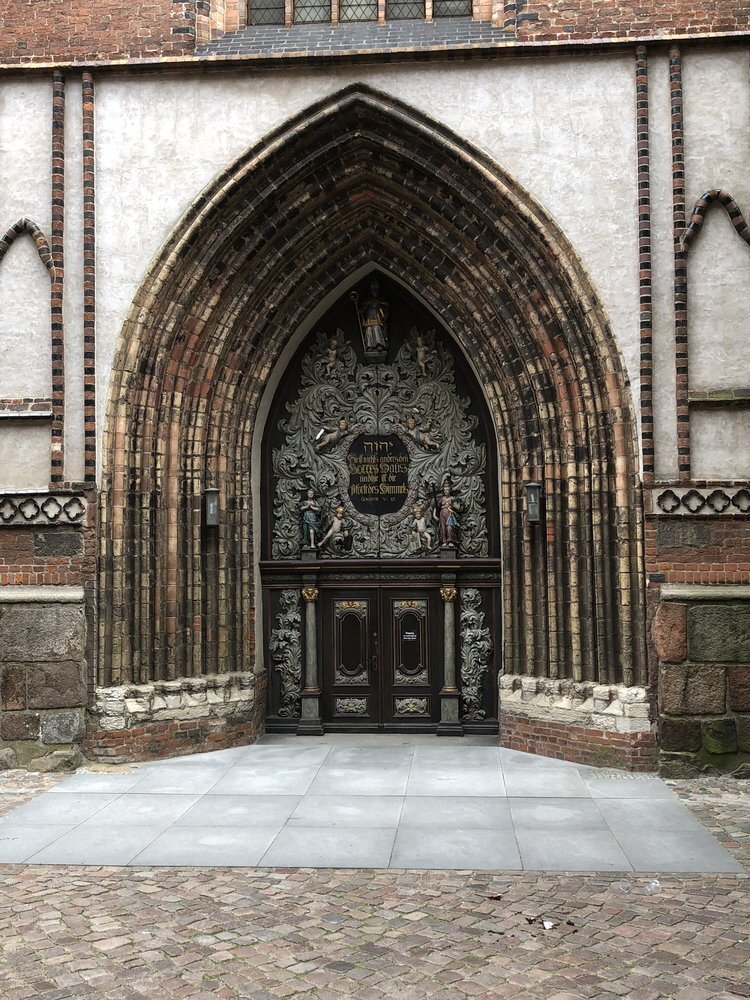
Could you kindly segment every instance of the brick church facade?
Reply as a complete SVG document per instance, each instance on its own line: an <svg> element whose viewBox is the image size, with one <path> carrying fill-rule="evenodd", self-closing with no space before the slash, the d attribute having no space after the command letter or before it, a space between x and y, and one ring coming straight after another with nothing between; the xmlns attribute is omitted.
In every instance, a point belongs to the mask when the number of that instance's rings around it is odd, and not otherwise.
<svg viewBox="0 0 750 1000"><path fill-rule="evenodd" d="M31 0L0 5L0 755L1 765L53 771L88 759L137 760L252 742L264 731L498 733L504 746L589 763L679 776L707 769L747 776L750 763L750 193L750 5L722 0L660 4L462 0L103 0Z"/></svg>

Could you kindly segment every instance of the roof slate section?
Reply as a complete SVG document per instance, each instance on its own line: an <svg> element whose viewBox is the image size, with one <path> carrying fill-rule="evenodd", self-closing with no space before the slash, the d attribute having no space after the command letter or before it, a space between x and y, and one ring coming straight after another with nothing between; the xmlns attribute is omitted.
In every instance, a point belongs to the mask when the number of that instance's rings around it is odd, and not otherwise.
<svg viewBox="0 0 750 1000"><path fill-rule="evenodd" d="M392 53L398 51L448 51L457 49L490 48L495 44L511 41L515 36L512 32L467 18L449 18L428 23L423 20L401 20L379 24L375 22L344 23L334 26L327 24L305 24L286 28L282 26L253 26L224 36L196 50L196 57L234 57L238 56L291 57L333 56L354 53Z"/></svg>

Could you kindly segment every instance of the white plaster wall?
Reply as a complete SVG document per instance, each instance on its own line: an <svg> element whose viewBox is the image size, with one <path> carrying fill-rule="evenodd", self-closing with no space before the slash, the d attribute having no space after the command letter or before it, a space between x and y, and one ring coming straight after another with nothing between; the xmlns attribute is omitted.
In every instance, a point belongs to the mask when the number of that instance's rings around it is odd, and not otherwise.
<svg viewBox="0 0 750 1000"><path fill-rule="evenodd" d="M50 465L51 432L49 422L31 424L14 421L3 421L0 425L0 490L33 489L46 490L49 483Z"/></svg>
<svg viewBox="0 0 750 1000"><path fill-rule="evenodd" d="M4 234L21 217L30 217L43 229L49 241L50 226L51 82L44 80L5 80L0 83L0 233ZM25 235L18 237L0 265L0 397L47 396L51 391L49 304L50 284L49 274L41 262L31 237Z"/></svg>
<svg viewBox="0 0 750 1000"><path fill-rule="evenodd" d="M747 318L750 301L750 247L739 239L722 207L712 206L689 254L689 364L691 389L705 389L747 386L750 381L750 331ZM750 223L750 75L747 49L732 49L723 51L689 52L684 56L683 79L685 109L686 175L689 210L706 190L717 188L731 192Z"/></svg>
<svg viewBox="0 0 750 1000"><path fill-rule="evenodd" d="M152 260L191 202L212 178L269 131L316 100L360 81L410 104L447 125L498 161L543 204L572 241L600 294L622 348L634 385L638 376L638 272L635 200L634 66L631 56L570 60L525 60L475 64L326 69L246 74L205 74L198 77L102 77L97 84L97 157L98 317L97 346L99 434L103 428L105 397L116 343L126 312Z"/></svg>
<svg viewBox="0 0 750 1000"><path fill-rule="evenodd" d="M653 398L655 451L655 473L658 479L675 479L678 473L677 449L674 310L673 305L674 271L672 187L671 114L668 55L649 59L649 127L651 150L650 160L652 232Z"/></svg>
<svg viewBox="0 0 750 1000"><path fill-rule="evenodd" d="M694 478L710 480L743 479L750 478L750 409L726 409L720 412L701 408L691 411L691 447L692 473Z"/></svg>

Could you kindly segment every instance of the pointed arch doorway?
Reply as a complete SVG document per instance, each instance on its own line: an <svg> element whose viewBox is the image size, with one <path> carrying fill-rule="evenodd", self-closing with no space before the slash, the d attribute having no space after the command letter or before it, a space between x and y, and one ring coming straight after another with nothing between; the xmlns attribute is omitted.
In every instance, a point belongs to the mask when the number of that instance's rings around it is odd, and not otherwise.
<svg viewBox="0 0 750 1000"><path fill-rule="evenodd" d="M547 211L498 164L438 122L382 93L357 84L327 98L281 126L230 166L197 198L157 257L138 292L122 331L111 379L103 450L97 686L105 693L113 686L178 682L188 698L195 678L212 677L203 707L205 728L216 742L246 739L262 730L267 713L271 632L278 626L279 606L263 600L263 589L296 591L297 638L279 633L279 643L299 652L300 682L308 688L306 651L328 640L303 593L326 588L299 579L299 569L266 583L258 489L266 474L253 459L261 401L297 330L361 268L375 268L428 302L437 328L470 359L495 432L500 483L495 515L502 551L502 622L495 611L493 648L504 673L522 679L633 685L648 680L644 648L641 503L633 405L624 363L601 303L575 249ZM532 480L542 485L543 506L538 524L527 518L524 483ZM218 518L209 524L205 516L205 491L218 490ZM137 719L159 736L168 705L159 717ZM419 564L442 573L442 561L427 556ZM302 690L301 719L314 703ZM102 732L102 746L122 737ZM315 625L314 644L302 639ZM212 706L223 697L224 716Z"/></svg>
<svg viewBox="0 0 750 1000"><path fill-rule="evenodd" d="M262 450L262 576L265 623L269 730L312 732L325 730L497 732L497 673L502 650L500 534L496 439L481 387L460 346L416 297L381 269L374 269L344 290L308 334L285 370L266 421ZM298 629L301 643L288 642Z"/></svg>

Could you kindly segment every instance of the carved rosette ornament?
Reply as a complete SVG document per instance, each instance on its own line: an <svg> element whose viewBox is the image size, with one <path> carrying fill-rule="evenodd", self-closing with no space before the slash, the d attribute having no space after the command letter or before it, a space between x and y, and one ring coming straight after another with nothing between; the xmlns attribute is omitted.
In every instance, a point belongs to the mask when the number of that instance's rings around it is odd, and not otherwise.
<svg viewBox="0 0 750 1000"><path fill-rule="evenodd" d="M334 339L322 331L302 361L298 395L286 405L288 416L278 423L284 440L272 455L274 481L272 559L298 559L301 543L300 521L308 494L320 499L320 535L314 519L318 511L307 512L307 536L311 529L319 558L418 557L429 553L438 545L438 525L432 520L436 497L446 479L455 487L461 506L457 551L464 557L488 556L485 485L486 447L474 438L479 419L472 413L471 399L461 396L456 385L453 354L433 331L413 332L412 340L401 345L392 363L362 364L341 330ZM380 506L361 502L370 485L381 502Z"/></svg>
<svg viewBox="0 0 750 1000"><path fill-rule="evenodd" d="M445 586L440 588L440 595L443 601L447 603L452 603L456 601L458 593L456 587L450 586Z"/></svg>
<svg viewBox="0 0 750 1000"><path fill-rule="evenodd" d="M493 645L489 628L485 627L485 616L480 592L475 587L461 590L461 606L460 619L462 640L461 647L461 693L463 705L462 719L472 721L483 720L487 714L482 707L482 686L484 677L490 666Z"/></svg>
<svg viewBox="0 0 750 1000"><path fill-rule="evenodd" d="M272 629L269 646L275 669L279 675L280 683L278 716L290 718L299 718L301 714L300 702L302 677L301 611L298 591L289 589L281 592L275 627Z"/></svg>
<svg viewBox="0 0 750 1000"><path fill-rule="evenodd" d="M319 590L313 586L303 587L301 593L303 598L306 603L313 603L317 601L319 596Z"/></svg>

